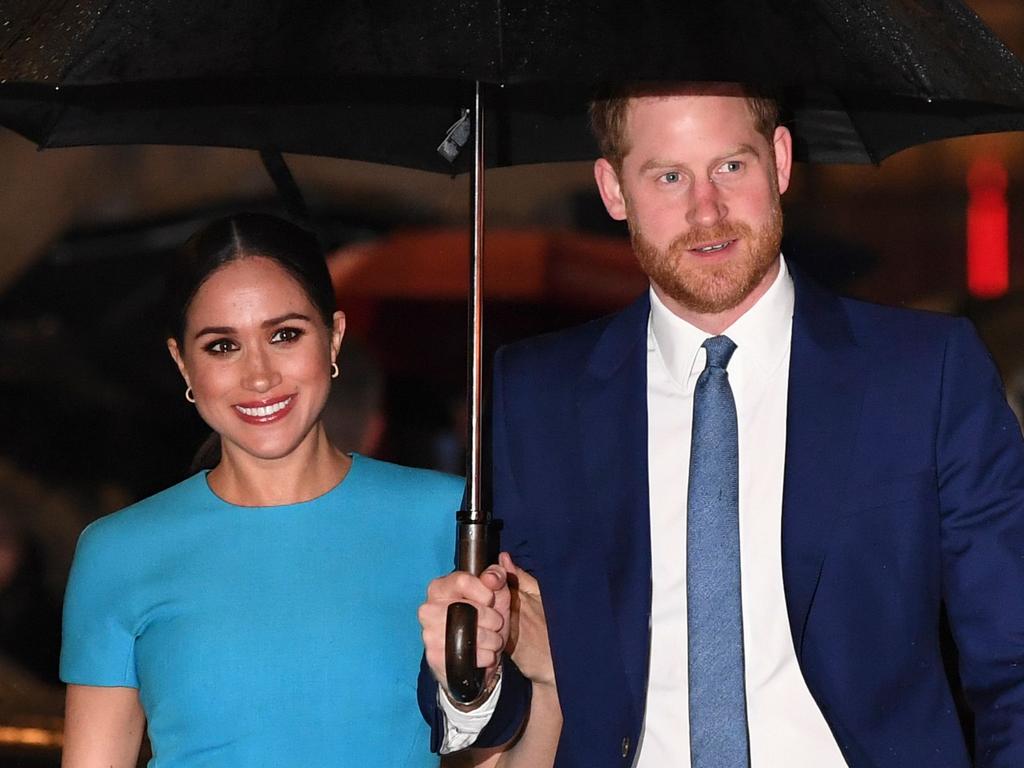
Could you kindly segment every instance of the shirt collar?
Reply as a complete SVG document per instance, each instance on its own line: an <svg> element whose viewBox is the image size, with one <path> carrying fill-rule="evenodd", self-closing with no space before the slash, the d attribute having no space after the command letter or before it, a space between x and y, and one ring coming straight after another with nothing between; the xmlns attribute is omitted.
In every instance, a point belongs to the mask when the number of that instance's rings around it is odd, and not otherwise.
<svg viewBox="0 0 1024 768"><path fill-rule="evenodd" d="M784 259L780 256L780 269L778 275L764 295L745 313L723 332L738 346L734 358L740 355L751 371L767 377L785 358L790 346L792 321L795 299L793 283ZM649 330L649 349L658 349L669 372L678 383L688 389L692 387L695 376L703 368L704 353L700 345L711 335L675 315L660 300L652 287L650 291L651 311Z"/></svg>

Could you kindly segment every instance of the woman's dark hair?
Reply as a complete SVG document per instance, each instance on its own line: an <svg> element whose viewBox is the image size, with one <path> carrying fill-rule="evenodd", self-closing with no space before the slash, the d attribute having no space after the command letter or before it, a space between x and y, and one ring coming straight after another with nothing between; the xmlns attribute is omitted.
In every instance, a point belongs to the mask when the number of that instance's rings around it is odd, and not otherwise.
<svg viewBox="0 0 1024 768"><path fill-rule="evenodd" d="M335 295L323 253L314 235L298 226L276 216L256 213L240 213L212 221L190 237L172 260L167 278L164 300L165 333L182 345L184 339L187 314L194 297L207 279L220 268L239 259L258 257L270 259L281 267L297 281L318 311L327 328L331 328L336 307ZM213 468L221 459L220 437L215 431L204 442L193 459L190 472Z"/></svg>
<svg viewBox="0 0 1024 768"><path fill-rule="evenodd" d="M323 253L314 235L298 226L275 216L257 213L241 213L214 220L192 235L172 260L167 280L164 303L167 335L182 343L188 309L200 287L218 269L239 259L261 257L274 261L295 279L318 310L326 326L330 328L336 307L334 291Z"/></svg>

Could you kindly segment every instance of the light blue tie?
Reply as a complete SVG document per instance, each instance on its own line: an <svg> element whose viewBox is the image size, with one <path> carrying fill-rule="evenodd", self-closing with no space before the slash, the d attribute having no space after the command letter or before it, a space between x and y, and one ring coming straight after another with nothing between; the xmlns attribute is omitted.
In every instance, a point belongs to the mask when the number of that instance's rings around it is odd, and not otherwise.
<svg viewBox="0 0 1024 768"><path fill-rule="evenodd" d="M744 679L738 510L738 437L736 409L726 367L736 346L728 337L718 336L706 339L707 365L695 384L687 513L687 596L689 700L691 767L696 768L747 768L749 755Z"/></svg>

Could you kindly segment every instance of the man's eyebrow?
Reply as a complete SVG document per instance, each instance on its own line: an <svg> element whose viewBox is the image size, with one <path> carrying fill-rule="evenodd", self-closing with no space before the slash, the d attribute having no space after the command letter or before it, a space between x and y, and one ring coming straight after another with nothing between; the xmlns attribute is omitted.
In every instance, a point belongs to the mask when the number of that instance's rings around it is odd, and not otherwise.
<svg viewBox="0 0 1024 768"><path fill-rule="evenodd" d="M712 160L711 165L716 165L725 161L730 158L742 155L750 155L759 160L761 156L754 145L747 143L741 143L718 155Z"/></svg>
<svg viewBox="0 0 1024 768"><path fill-rule="evenodd" d="M640 173L645 173L651 170L656 169L672 167L676 167L681 164L664 159L653 158L643 163L640 169Z"/></svg>
<svg viewBox="0 0 1024 768"><path fill-rule="evenodd" d="M753 144L745 143L741 143L727 152L720 155L718 159L723 160L729 157L741 154L750 154L759 158L760 154Z"/></svg>
<svg viewBox="0 0 1024 768"><path fill-rule="evenodd" d="M283 315L268 319L261 323L261 327L267 328L292 320L299 320L311 322L310 317L301 313L295 312L291 312ZM226 326L209 326L203 328L196 333L194 338L198 338L205 335L231 335L237 332L234 327Z"/></svg>
<svg viewBox="0 0 1024 768"><path fill-rule="evenodd" d="M730 157L749 154L759 158L760 154L752 144L746 143L742 143L718 155L712 164L721 162ZM644 173L655 169L678 167L683 164L666 159L656 158L652 158L641 165L639 172Z"/></svg>

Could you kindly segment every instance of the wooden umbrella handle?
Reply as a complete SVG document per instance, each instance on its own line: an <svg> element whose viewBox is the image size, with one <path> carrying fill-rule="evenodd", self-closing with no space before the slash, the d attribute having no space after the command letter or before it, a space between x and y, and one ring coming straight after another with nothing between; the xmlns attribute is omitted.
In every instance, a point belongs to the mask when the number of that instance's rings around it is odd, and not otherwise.
<svg viewBox="0 0 1024 768"><path fill-rule="evenodd" d="M484 670L476 667L476 647L477 611L472 605L462 602L449 604L447 614L446 637L446 674L449 694L453 700L461 704L469 704L481 696L484 684Z"/></svg>
<svg viewBox="0 0 1024 768"><path fill-rule="evenodd" d="M446 676L450 695L457 703L468 704L479 698L483 690L484 672L476 666L477 611L471 604L458 602L448 606L446 626ZM490 523L472 521L470 512L459 512L457 542L457 568L479 576L491 561L494 548L490 546L493 536Z"/></svg>

